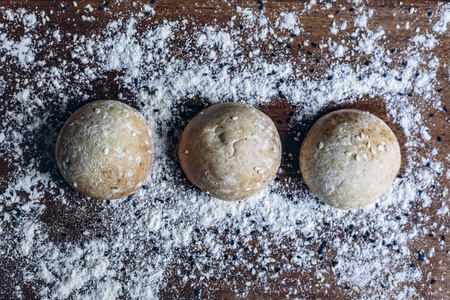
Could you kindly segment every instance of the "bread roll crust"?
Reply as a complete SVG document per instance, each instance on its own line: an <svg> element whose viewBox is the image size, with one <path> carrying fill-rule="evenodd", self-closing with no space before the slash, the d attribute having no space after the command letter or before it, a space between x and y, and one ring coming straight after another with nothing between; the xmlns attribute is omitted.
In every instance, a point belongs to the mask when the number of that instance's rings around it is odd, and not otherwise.
<svg viewBox="0 0 450 300"><path fill-rule="evenodd" d="M179 158L183 170L190 181L204 191L219 199L226 200L241 200L247 198L261 190L273 179L277 172L281 161L281 144L278 132L273 122L267 115L256 109L241 103L224 103L214 105L204 110L193 118L188 124L182 133L179 146Z"/></svg>
<svg viewBox="0 0 450 300"><path fill-rule="evenodd" d="M337 208L348 210L361 207L374 202L389 188L398 173L401 162L400 148L397 139L391 129L380 119L370 113L352 109L342 109L328 114L319 119L309 131L303 142L300 153L300 167L303 178L313 194L322 201Z"/></svg>
<svg viewBox="0 0 450 300"><path fill-rule="evenodd" d="M150 130L147 122L137 110L119 101L111 100L99 100L87 104L75 111L65 123L58 136L56 147L56 161L62 175L70 185L80 192L91 197L101 199L116 199L125 197L136 191L144 182L152 165L153 151L153 142Z"/></svg>

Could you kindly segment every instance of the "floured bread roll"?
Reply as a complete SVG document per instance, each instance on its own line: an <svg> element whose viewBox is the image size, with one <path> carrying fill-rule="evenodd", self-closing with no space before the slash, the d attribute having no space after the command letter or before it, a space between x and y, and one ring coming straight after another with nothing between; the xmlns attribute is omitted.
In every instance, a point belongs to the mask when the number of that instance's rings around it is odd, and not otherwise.
<svg viewBox="0 0 450 300"><path fill-rule="evenodd" d="M219 199L226 200L238 200L245 199L263 189L273 179L277 172L281 161L281 144L278 132L273 122L267 115L256 109L241 103L224 103L214 105L204 110L193 118L188 124L182 134L179 146L179 157L182 168L190 181L204 191Z"/></svg>
<svg viewBox="0 0 450 300"><path fill-rule="evenodd" d="M393 132L383 121L370 113L352 109L343 109L328 114L318 120L309 131L302 145L300 153L300 168L304 180L314 195L324 202L335 207L348 210L364 206L374 202L389 188L398 173L401 162L401 157L399 144Z"/></svg>
<svg viewBox="0 0 450 300"><path fill-rule="evenodd" d="M80 192L91 197L101 199L115 199L122 198L135 192L144 182L151 167L153 154L153 141L148 124L142 115L135 109L121 102L112 100L102 100L89 103L75 111L65 123L58 136L56 147L56 158L58 166L63 176L70 185Z"/></svg>

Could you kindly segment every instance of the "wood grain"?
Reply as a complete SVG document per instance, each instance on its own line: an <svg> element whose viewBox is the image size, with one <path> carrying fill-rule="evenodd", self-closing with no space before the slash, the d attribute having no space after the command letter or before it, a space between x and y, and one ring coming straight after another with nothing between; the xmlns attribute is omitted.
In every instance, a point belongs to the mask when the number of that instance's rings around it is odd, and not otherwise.
<svg viewBox="0 0 450 300"><path fill-rule="evenodd" d="M287 121L292 113L296 113L299 108L293 108L287 99L275 98L268 105L263 105L259 108L273 119L280 133L285 154L282 161L283 172L278 175L281 182L289 182L290 189L305 188L298 174L298 155L301 142L295 142L293 138L298 131L304 137L313 122L326 113L339 108L356 108L369 111L386 121L394 131L402 147L402 156L406 157L406 138L400 126L392 121L381 101L364 96L359 102L349 104L325 106L306 126ZM307 73L314 67L314 78L324 78L324 72L336 59L331 58L327 49L321 50L310 45L299 49L298 44L302 43L306 35L311 42L325 42L329 37L336 39L329 31L331 20L326 16L340 10L339 20L348 20L348 28L337 35L346 40L355 28L350 10L351 5L338 1L328 10L314 10L305 13L301 21L305 34L295 39L290 48L283 45L271 50L267 45L271 42L265 41L258 46L263 50L261 56L271 62L289 59ZM418 26L425 33L440 18L435 13L431 18L426 13L436 12L439 1L396 1L378 0L365 4L368 9L373 9L374 13L369 23L370 30L382 26L386 32L385 46L389 49L397 49L390 56L393 60L392 64L400 66L404 57L408 55L405 48ZM88 35L94 32L98 33L109 22L119 17L125 18L141 11L141 5L133 5L134 1L112 2L106 10L95 10L88 15L96 17L94 22L86 22L81 19L83 12L80 8L90 3L94 8L103 7L103 1L78 1L78 9L72 6L72 1L14 0L0 0L0 11L23 8L29 11L45 11L51 19L47 25L56 27L62 31ZM301 296L306 299L348 299L347 293L341 287L321 289L321 284L335 286L337 281L336 276L326 275L324 283L318 283L310 270L305 271L281 270L276 280L259 283L257 277L245 270L235 270L231 262L223 272L242 282L241 290L248 293L247 299L284 299L289 288L305 284L313 287ZM88 240L81 234L86 229L103 234L108 241L115 238L114 219L98 222L96 215L101 208L92 203L80 201L80 208L69 208L54 202L46 201L47 208L40 220L56 233L49 238L56 243L73 242L82 243ZM152 6L156 11L155 17L142 25L141 31L154 26L155 20L179 20L185 18L195 19L197 27L212 23L225 24L236 11L236 5L259 12L258 1L239 2L207 1L157 0ZM441 248L439 244L440 236L445 233L437 231L434 237L422 236L410 241L409 246L413 250L436 248L436 252L428 264L417 262L415 255L411 255L411 263L417 264L424 274L430 273L414 286L419 293L418 297L426 299L450 299L450 259L448 242ZM189 299L197 297L212 299L242 299L230 290L226 280L197 282L192 279L183 284L177 271L187 269L192 264L190 256L203 255L193 248L179 253L179 257L184 264L170 266L168 273L166 287L161 290L161 298L166 299ZM449 123L449 113L429 106L416 94L411 99L420 106L422 115L434 114L434 118L426 118L423 123L430 128L431 141L430 146L437 149L438 154L435 159L448 164L447 156L450 148ZM0 259L0 298L7 300L17 285L23 290L24 299L39 299L34 288L8 276L24 266L25 262L17 262L5 257ZM31 137L24 147L30 147L24 154L30 158L41 153L52 153L51 144L45 140L45 136L52 136L65 119L80 105L79 99L64 112L54 111L54 128L44 128L41 136ZM442 83L441 106L450 107L450 90L447 86L450 61L450 36L447 32L440 37L441 44L432 50L441 63L437 80ZM118 73L112 72L106 76L111 80L102 79L93 83L94 89L88 92L96 99L113 98L121 91L127 103L136 106L131 91L124 90L114 79ZM418 212L428 217L431 225L437 218L430 212L440 207L441 191L450 184L444 175L438 178L440 186L435 192L432 206L425 209L418 203L412 204L410 222L411 228L419 217ZM305 4L293 1L267 1L264 5L264 13L274 17L281 11L302 11ZM46 46L56 53L54 61L48 61L47 67L58 66L62 59L70 60L70 53L65 50L65 45L70 43L70 37L63 36L61 42ZM0 189L4 189L15 168L10 155L0 156ZM206 99L193 99L179 107L182 118L189 119L201 110ZM0 118L15 109L12 96L16 87L12 85L4 87ZM189 54L185 46L186 36L181 35L174 37L169 49L175 57L185 57ZM54 159L50 155L40 166L42 172L51 171L58 186L66 186L61 176L56 172ZM8 65L4 70L11 79L22 78L25 71L18 66ZM273 249L273 257L281 264L288 259L281 248ZM371 59L368 55L356 54L350 64L361 65ZM353 297L376 296L376 291L353 291ZM9 34L18 39L23 35L23 27L11 28ZM333 252L324 254L323 265L332 265ZM180 176L179 183L182 188L193 188L184 176ZM305 60L299 60L298 51L313 53ZM396 28L396 24L403 24L409 20L411 29ZM35 34L45 36L47 28L39 27ZM408 14L409 8L413 5L418 10L415 14ZM242 31L242 37L250 34L251 28ZM283 58L271 56L274 52L283 53ZM450 225L448 217L442 225L447 229ZM188 25L185 35L196 29ZM77 200L81 197L74 192L70 196ZM227 240L227 233L221 233L220 238ZM245 285L247 281L252 282L251 289ZM277 271L270 269L268 278ZM418 149L423 155L428 149ZM180 129L182 124L174 124L175 128ZM432 278L438 280L433 284L429 284ZM252 62L248 58L242 66ZM56 109L52 106L45 108L51 111ZM252 254L248 252L247 260L252 258ZM219 265L212 260L211 267ZM90 210L89 214L82 213L86 209ZM442 142L437 141L438 136L442 137ZM320 59L321 63L317 64L315 59ZM394 291L391 298L397 298ZM403 165L400 175L405 171ZM340 237L347 234L342 231ZM32 145L39 145L35 150ZM55 95L47 95L51 99Z"/></svg>

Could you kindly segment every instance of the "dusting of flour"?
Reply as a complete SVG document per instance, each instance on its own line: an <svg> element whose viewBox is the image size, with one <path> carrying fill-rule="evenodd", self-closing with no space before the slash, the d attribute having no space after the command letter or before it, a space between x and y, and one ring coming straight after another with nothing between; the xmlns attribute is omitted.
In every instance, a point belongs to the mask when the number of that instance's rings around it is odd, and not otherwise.
<svg viewBox="0 0 450 300"><path fill-rule="evenodd" d="M302 272L312 278L308 283L286 278L279 282L288 297L296 299L319 288L326 295L334 289L340 288L350 297L384 297L409 299L419 296L413 284L429 277L427 262L436 249L416 249L411 242L435 231L447 233L449 229L427 220L420 210L431 209L445 221L449 215L448 188L439 184L438 176L450 176L445 162L436 161L435 138L425 124L429 114L420 107L442 108L440 86L449 84L437 80L441 60L433 53L450 20L450 5L441 5L429 30L414 34L401 61L387 45L385 28L370 25L374 12L362 6L353 10L355 30L344 40L337 38L314 43L316 51L329 51L329 59L322 77L296 63L286 51L297 51L298 61L303 62L313 55L301 49L313 45L302 25L303 14L328 10L331 6L311 2L302 9L283 12L275 16L266 16L262 10L235 7L226 23L212 22L203 26L194 19L164 20L153 19L158 12L146 3L138 14L116 17L90 35L81 35L49 25L49 13L19 9L2 11L0 22L0 96L5 105L1 108L0 157L11 168L1 171L0 255L6 263L0 267L0 275L8 271L16 283L8 297L27 298L29 292L23 286L32 286L34 295L42 299L112 299L117 298L154 299L177 293L170 280L175 278L179 285L192 287L192 295L210 299L216 286L224 286L235 295L245 299L255 288L270 293L269 283L278 280L283 272ZM268 188L250 199L234 203L212 199L189 184L182 173L175 155L179 136L188 119L205 106L226 101L240 101L256 107L268 106L274 98L280 98L294 108L289 120L292 125L287 137L295 144L301 141L304 127L326 106L356 103L360 100L378 101L386 108L387 116L405 135L404 171L380 201L367 207L349 212L337 210L321 203L302 185L300 177L274 181ZM53 145L63 122L79 105L101 97L120 99L137 107L150 123L154 134L155 156L151 173L143 188L126 199L104 202L81 197L63 182L54 164ZM347 22L334 21L340 16L326 13L333 35L346 30ZM70 9L79 9L84 22L93 21L92 7L71 4ZM296 154L286 150L284 168L294 168ZM355 64L352 57L356 53L370 57L368 61ZM431 203L436 197L444 200L437 210ZM320 283L333 276L337 287ZM109 86L101 95L96 92L98 86ZM185 107L182 103L193 103L200 109ZM423 100L419 107L412 95ZM435 247L445 247L444 238ZM243 37L242 30L252 31ZM232 277L236 272L245 276Z"/></svg>

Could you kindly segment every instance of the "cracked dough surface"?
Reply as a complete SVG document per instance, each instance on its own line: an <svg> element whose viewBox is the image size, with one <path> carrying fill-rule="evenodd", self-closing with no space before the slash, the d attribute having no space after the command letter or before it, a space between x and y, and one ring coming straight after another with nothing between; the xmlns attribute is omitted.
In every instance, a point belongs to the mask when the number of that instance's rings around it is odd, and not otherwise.
<svg viewBox="0 0 450 300"><path fill-rule="evenodd" d="M325 203L341 209L352 209L364 206L376 201L388 190L400 168L401 158L399 143L391 129L380 119L370 113L352 109L342 109L328 114L319 119L309 131L302 145L300 153L300 169L305 182L315 196Z"/></svg>
<svg viewBox="0 0 450 300"><path fill-rule="evenodd" d="M70 185L80 192L91 197L101 199L116 199L125 197L133 193L144 183L152 164L153 141L147 121L137 110L119 101L109 100L100 100L86 104L71 115L64 125L59 134L56 147L56 157L58 166L63 176Z"/></svg>
<svg viewBox="0 0 450 300"><path fill-rule="evenodd" d="M179 157L181 165L188 179L202 190L217 198L225 200L239 200L247 198L261 190L273 179L277 172L281 161L281 144L278 132L272 120L266 115L260 111L244 104L232 102L214 105L204 110L193 118L188 124L182 134L179 146Z"/></svg>

